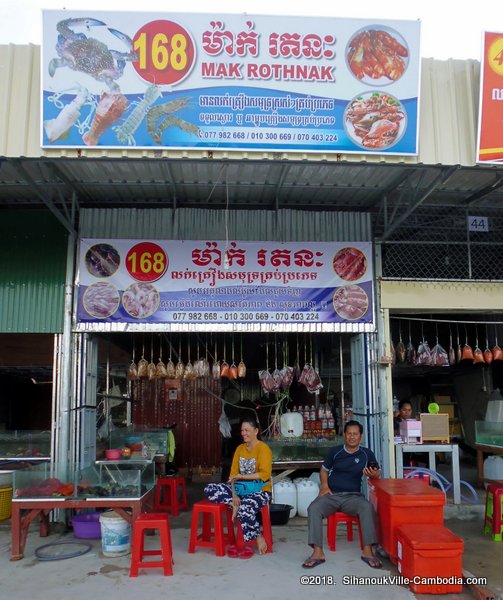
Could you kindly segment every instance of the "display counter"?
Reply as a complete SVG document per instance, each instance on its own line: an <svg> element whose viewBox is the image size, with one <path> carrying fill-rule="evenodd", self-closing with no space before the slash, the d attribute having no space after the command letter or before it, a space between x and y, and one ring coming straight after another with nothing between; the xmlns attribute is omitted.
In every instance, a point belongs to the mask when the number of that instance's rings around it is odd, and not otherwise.
<svg viewBox="0 0 503 600"><path fill-rule="evenodd" d="M50 465L44 464L28 469L13 472L13 494L14 498L36 499L61 497L68 498L110 498L133 497L138 498L144 495L146 491L155 485L155 463L150 460L120 460L116 461L97 461L95 465L80 469L68 467L67 471L70 475L63 480L50 476Z"/></svg>

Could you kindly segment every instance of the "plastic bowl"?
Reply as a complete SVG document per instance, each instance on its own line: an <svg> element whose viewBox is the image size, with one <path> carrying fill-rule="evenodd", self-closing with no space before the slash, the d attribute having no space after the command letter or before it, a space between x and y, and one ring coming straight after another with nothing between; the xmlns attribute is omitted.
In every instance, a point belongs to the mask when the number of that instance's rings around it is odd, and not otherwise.
<svg viewBox="0 0 503 600"><path fill-rule="evenodd" d="M99 518L100 513L89 513L85 514L80 514L73 517L72 520L73 531L76 538L87 539L97 539L101 537L101 528Z"/></svg>
<svg viewBox="0 0 503 600"><path fill-rule="evenodd" d="M105 456L107 460L117 460L121 459L121 450L119 449L106 449L105 452Z"/></svg>
<svg viewBox="0 0 503 600"><path fill-rule="evenodd" d="M277 504L273 503L269 505L271 525L285 525L288 523L290 512L293 508L293 506L286 504Z"/></svg>

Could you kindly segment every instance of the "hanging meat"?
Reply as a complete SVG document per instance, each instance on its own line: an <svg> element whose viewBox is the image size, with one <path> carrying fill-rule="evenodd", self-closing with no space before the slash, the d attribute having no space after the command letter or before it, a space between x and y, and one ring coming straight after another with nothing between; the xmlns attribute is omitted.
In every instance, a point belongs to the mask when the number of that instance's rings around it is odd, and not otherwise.
<svg viewBox="0 0 503 600"><path fill-rule="evenodd" d="M235 363L233 362L229 368L228 375L228 379L231 380L237 380L238 376L238 369Z"/></svg>
<svg viewBox="0 0 503 600"><path fill-rule="evenodd" d="M274 393L279 391L279 387L268 369L265 369L258 372L259 379L262 390L266 393Z"/></svg>
<svg viewBox="0 0 503 600"><path fill-rule="evenodd" d="M408 343L406 347L406 360L407 364L411 365L415 365L416 363L416 350L411 340L411 326L409 322L409 339Z"/></svg>
<svg viewBox="0 0 503 600"><path fill-rule="evenodd" d="M180 380L184 379L185 366L182 360L180 359L177 363L175 369L175 379Z"/></svg>
<svg viewBox="0 0 503 600"><path fill-rule="evenodd" d="M302 371L299 379L299 383L302 383L310 393L313 393L322 388L323 388L320 377L312 365L306 363Z"/></svg>
<svg viewBox="0 0 503 600"><path fill-rule="evenodd" d="M428 342L423 338L418 347L416 358L416 365L427 365L432 366L432 360L431 351Z"/></svg>
<svg viewBox="0 0 503 600"><path fill-rule="evenodd" d="M224 360L225 361L222 361L220 368L220 377L224 378L228 378L229 376L229 367L228 363Z"/></svg>
<svg viewBox="0 0 503 600"><path fill-rule="evenodd" d="M288 366L284 366L280 371L280 385L281 389L285 390L285 391L289 389L293 380L294 375L294 371L293 367Z"/></svg>
<svg viewBox="0 0 503 600"><path fill-rule="evenodd" d="M474 354L472 349L467 343L463 346L461 356L461 361L469 361L473 362L474 360Z"/></svg>
<svg viewBox="0 0 503 600"><path fill-rule="evenodd" d="M495 334L495 345L492 350L492 354L494 362L495 361L502 361L503 359L503 350L499 347L498 342L497 336Z"/></svg>

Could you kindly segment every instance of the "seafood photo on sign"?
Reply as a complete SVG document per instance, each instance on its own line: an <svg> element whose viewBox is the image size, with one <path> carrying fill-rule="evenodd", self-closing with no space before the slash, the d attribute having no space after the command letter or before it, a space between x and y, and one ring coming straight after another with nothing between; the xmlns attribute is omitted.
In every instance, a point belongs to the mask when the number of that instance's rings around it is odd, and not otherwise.
<svg viewBox="0 0 503 600"><path fill-rule="evenodd" d="M333 298L333 304L335 312L342 318L345 320L354 320L362 318L368 310L369 302L368 296L365 290L360 285L349 285L338 288L335 292Z"/></svg>
<svg viewBox="0 0 503 600"><path fill-rule="evenodd" d="M384 86L394 82L401 78L407 69L409 60L409 52L406 41L395 29L382 25L371 25L356 32L349 41L346 48L346 63L354 77L366 84L376 86Z"/></svg>
<svg viewBox="0 0 503 600"><path fill-rule="evenodd" d="M121 91L115 80L121 78L127 62L132 62L138 58L133 49L133 40L127 35L109 26L103 21L90 17L65 19L57 23L57 42L55 47L58 58L52 58L48 66L49 77L54 77L58 69L67 68L89 76L97 81L105 83L111 91ZM114 43L118 40L119 48L114 47ZM86 35L92 33L93 37Z"/></svg>
<svg viewBox="0 0 503 600"><path fill-rule="evenodd" d="M90 316L98 318L107 318L113 315L118 308L120 300L120 295L118 290L111 284L107 282L98 282L89 286L86 290L83 297L83 305L84 309Z"/></svg>
<svg viewBox="0 0 503 600"><path fill-rule="evenodd" d="M354 143L363 148L374 149L386 149L397 143L405 132L407 124L406 112L399 100L392 96L383 92L364 92L351 100L347 105L344 112L344 126L346 134Z"/></svg>
<svg viewBox="0 0 503 600"><path fill-rule="evenodd" d="M363 277L367 269L367 259L362 251L353 247L346 247L339 250L335 255L333 259L333 267L336 274L342 279L346 281L354 281Z"/></svg>
<svg viewBox="0 0 503 600"><path fill-rule="evenodd" d="M149 283L137 282L128 287L123 293L122 302L124 308L129 315L135 318L147 318L156 312L160 304L160 296L155 286Z"/></svg>
<svg viewBox="0 0 503 600"><path fill-rule="evenodd" d="M86 253L85 260L86 268L90 274L96 277L109 277L115 273L119 267L120 263L120 254L112 245L105 243L93 245Z"/></svg>

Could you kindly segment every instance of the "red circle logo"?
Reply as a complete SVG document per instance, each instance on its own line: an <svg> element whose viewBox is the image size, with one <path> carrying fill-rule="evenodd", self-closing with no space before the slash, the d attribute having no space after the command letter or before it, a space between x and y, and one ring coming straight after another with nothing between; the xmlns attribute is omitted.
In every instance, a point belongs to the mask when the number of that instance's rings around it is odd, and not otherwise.
<svg viewBox="0 0 503 600"><path fill-rule="evenodd" d="M127 254L125 263L128 272L135 280L145 282L152 282L161 278L167 270L168 264L168 258L164 250L158 244L151 242L142 242L132 247Z"/></svg>
<svg viewBox="0 0 503 600"><path fill-rule="evenodd" d="M156 85L171 85L179 83L188 75L195 63L195 46L191 37L187 30L175 22L164 20L156 20L148 23L138 30L134 37L133 44L138 59L133 62L133 66L142 79Z"/></svg>

